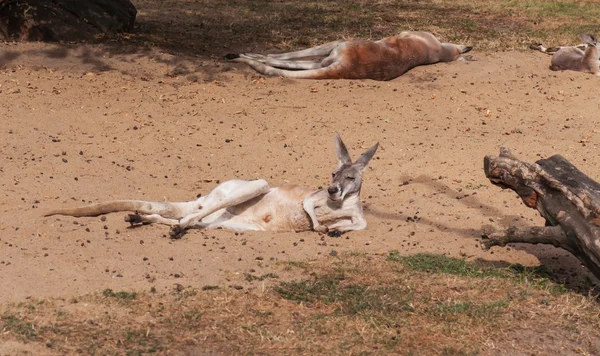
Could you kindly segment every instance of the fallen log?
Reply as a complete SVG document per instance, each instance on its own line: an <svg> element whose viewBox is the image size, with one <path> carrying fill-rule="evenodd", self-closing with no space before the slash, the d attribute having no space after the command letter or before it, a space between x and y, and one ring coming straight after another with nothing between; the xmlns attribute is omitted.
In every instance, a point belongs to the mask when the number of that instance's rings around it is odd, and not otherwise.
<svg viewBox="0 0 600 356"><path fill-rule="evenodd" d="M501 148L499 157L486 156L484 160L484 169L486 176L493 184L505 189L512 189L520 196L526 206L537 209L546 220L546 227L512 228L507 230L485 233L482 242L482 247L488 249L493 246L504 246L509 243L550 244L564 249L572 253L595 275L600 279L600 184L586 176L562 156L556 155L530 164L515 158L507 148Z"/></svg>

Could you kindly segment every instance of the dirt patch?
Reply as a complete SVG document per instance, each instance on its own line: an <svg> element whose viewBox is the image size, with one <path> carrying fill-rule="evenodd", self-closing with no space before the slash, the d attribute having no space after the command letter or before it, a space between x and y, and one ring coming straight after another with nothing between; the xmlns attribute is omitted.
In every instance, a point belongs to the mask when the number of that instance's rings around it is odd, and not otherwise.
<svg viewBox="0 0 600 356"><path fill-rule="evenodd" d="M598 169L597 151L599 123L589 114L599 109L592 93L596 78L581 73L547 71L548 56L536 53L476 54L479 60L420 67L391 82L357 81L301 81L261 77L245 67L223 63L183 76L172 74L177 58L160 65L145 57L102 58L113 70L97 71L75 54L87 51L86 47L70 50L50 69L36 53L57 49L53 46L31 44L20 46L21 56L2 70L2 107L6 118L0 124L3 160L0 169L4 197L0 203L3 253L0 262L2 284L15 286L0 298L13 301L29 296L43 297L76 295L105 288L124 289L170 288L174 283L205 285L257 266L257 256L264 265L283 260L295 260L327 254L332 249L381 253L395 248L406 254L426 251L506 263L547 264L562 276L576 279L587 274L567 252L544 246L519 246L482 252L477 241L484 227L542 224L536 212L525 207L512 192L491 186L481 171L483 155L496 153L502 144L511 147L516 155L529 162L559 152L593 178ZM339 131L354 155L380 141L381 148L365 173L362 197L369 226L366 230L347 234L340 239L324 238L315 233L234 233L227 231L191 231L182 241L170 241L166 226L128 227L120 213L101 218L40 217L47 210L109 199L190 200L224 180L266 178L273 186L290 182L316 188L328 184L330 172L335 168L332 132Z"/></svg>
<svg viewBox="0 0 600 356"><path fill-rule="evenodd" d="M600 180L598 150L600 144L596 77L580 73L548 71L550 56L533 52L492 53L474 49L475 62L457 62L416 68L392 82L358 81L308 81L261 77L247 67L219 60L220 53L259 48L284 49L359 34L360 22L336 23L335 7L327 10L332 17L322 21L353 29L327 39L309 31L299 36L269 32L255 40L242 36L220 45L219 38L228 38L226 29L236 29L231 35L261 33L259 25L249 28L215 21L214 33L206 30L206 37L193 37L201 30L189 15L172 28L175 34L157 35L167 24L151 22L160 13L140 8L140 28L129 44L127 37L102 45L1 44L0 50L0 224L0 303L49 298L71 298L108 289L118 292L156 291L165 295L178 288L246 287L257 282L246 274L260 278L271 273L274 265L329 258L332 253L357 252L373 255L398 250L401 255L428 252L463 258L502 267L516 262L528 266L545 265L555 281L588 291L597 281L567 252L552 247L519 245L482 252L478 242L483 229L544 224L536 212L525 207L515 194L490 185L483 173L483 157L505 145L527 163L559 152L593 179ZM119 213L100 218L41 217L48 210L110 199L189 201L224 180L264 178L273 186L292 182L315 188L327 185L336 163L332 138L338 130L354 157L378 141L382 145L364 175L362 198L368 223L368 229L331 238L314 233L271 233L192 230L182 240L170 241L167 227L155 225L129 228ZM391 27L378 27L386 17L377 17L366 24L387 34ZM19 352L21 344L5 344L0 352ZM439 29L447 39L469 39L464 36ZM479 32L466 20L461 31ZM521 38L510 43L513 49L528 41ZM288 30L290 18L278 27ZM516 37L516 30L499 40ZM360 6L351 9L368 15ZM250 14L265 14L254 7ZM487 48L496 48L491 39Z"/></svg>

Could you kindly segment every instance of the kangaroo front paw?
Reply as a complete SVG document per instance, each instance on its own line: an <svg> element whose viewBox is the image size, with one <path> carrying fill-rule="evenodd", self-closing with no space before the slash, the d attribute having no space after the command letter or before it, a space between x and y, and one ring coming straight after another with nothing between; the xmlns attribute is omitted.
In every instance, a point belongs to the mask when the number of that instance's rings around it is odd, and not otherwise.
<svg viewBox="0 0 600 356"><path fill-rule="evenodd" d="M185 228L181 227L181 225L174 225L170 230L169 234L171 239L180 239L185 234L186 230Z"/></svg>
<svg viewBox="0 0 600 356"><path fill-rule="evenodd" d="M138 214L128 214L124 219L125 222L128 222L133 226L137 224L142 224L143 222L142 217Z"/></svg>

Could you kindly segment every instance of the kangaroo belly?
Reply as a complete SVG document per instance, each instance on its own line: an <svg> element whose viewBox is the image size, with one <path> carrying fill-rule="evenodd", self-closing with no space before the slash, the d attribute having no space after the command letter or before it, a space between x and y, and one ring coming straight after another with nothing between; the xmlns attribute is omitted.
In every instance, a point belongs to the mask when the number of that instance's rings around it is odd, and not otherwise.
<svg viewBox="0 0 600 356"><path fill-rule="evenodd" d="M563 47L558 50L553 56L551 62L552 67L556 69L562 70L566 70L583 71L583 65L582 60L584 56L584 52L574 47Z"/></svg>
<svg viewBox="0 0 600 356"><path fill-rule="evenodd" d="M228 212L233 215L233 220L257 226L259 230L270 231L305 231L311 229L310 219L303 209L303 200L313 191L309 189L297 186L289 185L273 188L267 193L236 206L227 208Z"/></svg>

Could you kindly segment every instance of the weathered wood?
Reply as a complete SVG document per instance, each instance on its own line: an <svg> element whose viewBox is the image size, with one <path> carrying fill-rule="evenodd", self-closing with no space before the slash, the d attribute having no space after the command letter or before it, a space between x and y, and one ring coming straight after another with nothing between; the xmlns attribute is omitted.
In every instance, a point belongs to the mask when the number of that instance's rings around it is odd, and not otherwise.
<svg viewBox="0 0 600 356"><path fill-rule="evenodd" d="M503 246L509 243L538 243L551 244L569 251L582 261L596 276L600 278L600 184L585 175L563 157L559 155L540 160L533 164L523 162L514 157L507 148L502 148L499 157L486 156L484 160L484 169L486 176L494 184L506 189L513 189L528 207L537 209L546 220L547 227L533 227L525 229L511 228L505 231L499 231L486 234L482 244L485 249L496 245Z"/></svg>
<svg viewBox="0 0 600 356"><path fill-rule="evenodd" d="M516 227L510 227L509 229L502 231L497 231L485 235L486 239L482 240L482 244L485 248L489 248L493 246L504 246L509 243L518 242L522 242L526 238L528 243L537 244L549 244L569 250L568 238L560 226L545 226L543 227L533 227L521 229Z"/></svg>

